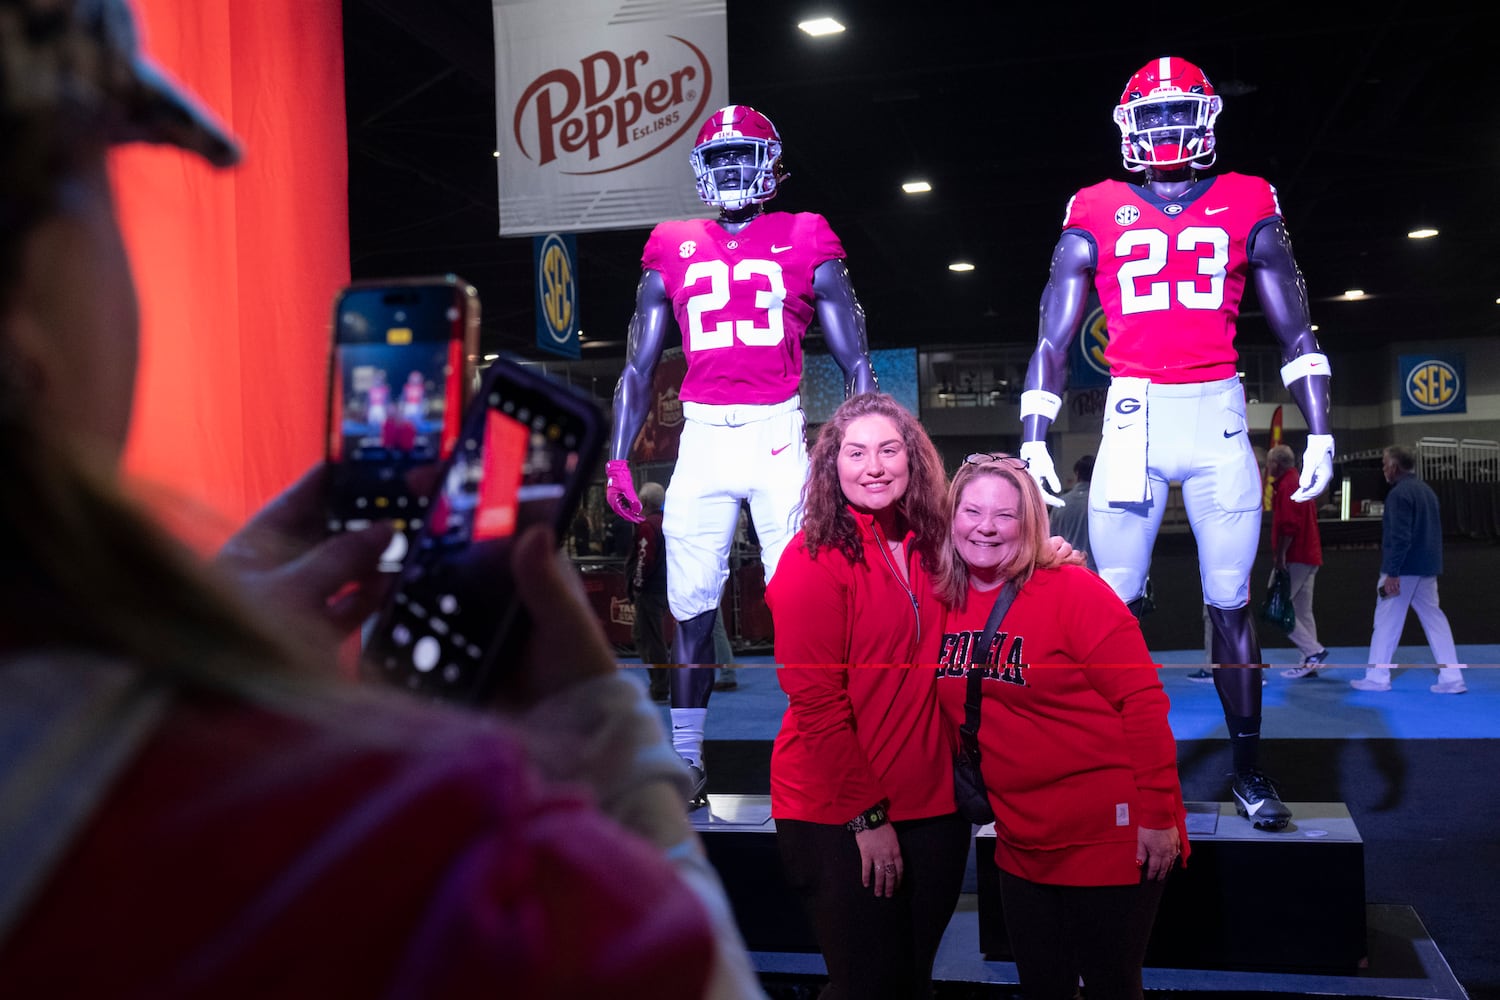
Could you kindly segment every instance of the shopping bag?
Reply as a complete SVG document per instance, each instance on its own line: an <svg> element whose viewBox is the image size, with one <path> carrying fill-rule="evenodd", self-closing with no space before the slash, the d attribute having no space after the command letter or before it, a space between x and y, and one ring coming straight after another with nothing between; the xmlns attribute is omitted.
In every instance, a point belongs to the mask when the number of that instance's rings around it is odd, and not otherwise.
<svg viewBox="0 0 1500 1000"><path fill-rule="evenodd" d="M1291 583L1289 573L1280 569L1274 569L1266 593L1259 610L1259 616L1262 621L1275 626L1288 633L1295 628L1296 622L1291 596Z"/></svg>

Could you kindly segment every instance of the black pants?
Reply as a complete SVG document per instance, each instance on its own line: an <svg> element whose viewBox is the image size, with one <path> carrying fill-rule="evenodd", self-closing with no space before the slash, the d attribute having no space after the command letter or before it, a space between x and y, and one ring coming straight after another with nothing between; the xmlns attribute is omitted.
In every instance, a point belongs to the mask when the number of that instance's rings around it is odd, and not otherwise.
<svg viewBox="0 0 1500 1000"><path fill-rule="evenodd" d="M789 884L801 894L828 968L829 981L821 1000L924 1000L931 995L932 965L961 890L972 826L958 814L895 823L905 874L894 897L879 897L862 884L860 856L854 835L842 826L786 820L776 821L778 844Z"/></svg>
<svg viewBox="0 0 1500 1000"><path fill-rule="evenodd" d="M1076 996L1079 978L1083 979L1089 1000L1142 997L1141 968L1165 882L1149 881L1127 886L1078 887L1038 884L1002 871L1000 885L1006 926L1022 992L1026 1000L1069 1000Z"/></svg>

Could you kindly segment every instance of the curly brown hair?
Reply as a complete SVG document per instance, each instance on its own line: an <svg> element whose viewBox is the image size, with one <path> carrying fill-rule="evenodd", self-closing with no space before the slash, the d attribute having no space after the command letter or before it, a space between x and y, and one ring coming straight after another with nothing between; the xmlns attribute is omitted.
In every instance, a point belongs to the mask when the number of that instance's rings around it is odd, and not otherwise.
<svg viewBox="0 0 1500 1000"><path fill-rule="evenodd" d="M937 572L948 532L945 505L946 478L940 455L917 418L887 393L871 392L849 397L821 427L810 453L810 471L802 493L802 530L805 544L812 555L825 546L839 550L852 562L863 562L863 551L856 523L840 486L838 457L848 425L861 417L876 415L885 417L898 429L907 453L909 480L905 494L896 502L896 510L914 536L914 546L928 572Z"/></svg>

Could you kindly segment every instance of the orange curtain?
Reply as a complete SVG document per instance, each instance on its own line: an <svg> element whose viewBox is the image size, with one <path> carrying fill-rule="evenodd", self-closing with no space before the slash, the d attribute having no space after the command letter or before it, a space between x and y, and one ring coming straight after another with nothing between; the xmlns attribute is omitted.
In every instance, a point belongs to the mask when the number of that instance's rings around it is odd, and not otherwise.
<svg viewBox="0 0 1500 1000"><path fill-rule="evenodd" d="M133 0L147 53L168 72L186 83L238 135L246 151L242 165L224 172L170 147L129 146L115 151L111 167L141 302L142 358L125 471L168 525L201 549L214 547L248 515L322 456L330 307L336 291L349 277L346 141L340 0Z"/></svg>

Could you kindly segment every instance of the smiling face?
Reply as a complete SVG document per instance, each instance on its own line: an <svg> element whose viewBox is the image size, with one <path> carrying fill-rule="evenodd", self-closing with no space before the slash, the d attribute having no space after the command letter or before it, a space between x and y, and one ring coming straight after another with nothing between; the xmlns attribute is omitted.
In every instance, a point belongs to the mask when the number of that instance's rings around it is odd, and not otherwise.
<svg viewBox="0 0 1500 1000"><path fill-rule="evenodd" d="M870 414L851 421L846 428L838 455L838 472L841 489L849 503L864 513L894 512L895 505L905 494L909 481L909 470L907 450L899 429L889 418L878 414Z"/></svg>
<svg viewBox="0 0 1500 1000"><path fill-rule="evenodd" d="M998 580L1001 569L1015 556L1017 543L1021 536L1020 494L1015 485L1000 475L981 474L973 477L964 487L955 506L951 530L951 539L955 550L967 565L972 579L988 583Z"/></svg>

